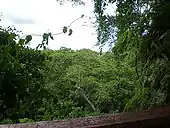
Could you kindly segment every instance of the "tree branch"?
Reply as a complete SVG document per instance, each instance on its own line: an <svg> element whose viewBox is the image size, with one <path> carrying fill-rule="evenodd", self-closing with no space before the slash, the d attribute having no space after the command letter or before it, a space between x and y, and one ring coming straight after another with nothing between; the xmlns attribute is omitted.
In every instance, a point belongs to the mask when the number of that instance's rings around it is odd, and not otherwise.
<svg viewBox="0 0 170 128"><path fill-rule="evenodd" d="M67 26L68 28L75 22L80 19L84 17L84 15L80 15L82 16L78 18L73 21ZM59 35L65 33L63 32L58 32L60 33L51 34L54 36ZM32 36L42 36L44 35L38 34L29 34ZM22 36L18 39L21 39L27 36L28 35L23 35L25 36Z"/></svg>

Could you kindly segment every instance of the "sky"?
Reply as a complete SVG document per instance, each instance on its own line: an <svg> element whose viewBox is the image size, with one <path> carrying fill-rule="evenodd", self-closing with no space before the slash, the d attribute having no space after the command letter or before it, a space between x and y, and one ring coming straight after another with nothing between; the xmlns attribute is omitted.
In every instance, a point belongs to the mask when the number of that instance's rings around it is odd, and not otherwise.
<svg viewBox="0 0 170 128"><path fill-rule="evenodd" d="M86 16L72 24L71 27L72 31L73 29L73 34L70 36L66 35L68 34L63 34L55 36L54 35L54 40L50 40L49 43L48 47L51 49L56 50L60 48L61 46L64 47L71 48L74 50L82 49L83 48L87 48L92 50L99 51L99 47L95 47L97 40L96 28L95 28L90 25L90 21L93 21L96 19L91 20L87 17L94 17L93 9L94 10L93 4L90 0L86 0L86 5L84 6L85 5L72 6L72 3L65 3L64 5L60 5L56 0L0 0L1 1L0 8L0 12L2 12L3 17L1 23L4 26L10 26L14 25L17 29L17 30L21 30L24 34L24 35L31 34L42 34L45 32L50 32L53 34L57 33L62 32L62 27L67 26L73 21L78 18L83 14ZM41 44L42 37L34 36L33 35L33 39L31 43L31 47L35 48L40 42ZM103 51L107 51L109 48L105 46ZM84 25L88 25L89 26L84 26Z"/></svg>

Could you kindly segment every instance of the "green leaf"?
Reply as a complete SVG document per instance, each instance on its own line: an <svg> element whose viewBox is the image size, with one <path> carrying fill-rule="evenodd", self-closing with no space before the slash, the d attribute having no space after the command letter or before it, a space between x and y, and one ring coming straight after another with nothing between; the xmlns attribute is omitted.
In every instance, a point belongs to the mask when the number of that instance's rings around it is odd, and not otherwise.
<svg viewBox="0 0 170 128"><path fill-rule="evenodd" d="M82 19L84 16L84 14L82 14L81 17Z"/></svg>
<svg viewBox="0 0 170 128"><path fill-rule="evenodd" d="M51 33L49 33L50 38L53 40L54 40L54 39Z"/></svg>
<svg viewBox="0 0 170 128"><path fill-rule="evenodd" d="M63 27L63 33L67 33L67 27Z"/></svg>
<svg viewBox="0 0 170 128"><path fill-rule="evenodd" d="M25 39L20 39L18 43L21 45L23 45L25 41Z"/></svg>
<svg viewBox="0 0 170 128"><path fill-rule="evenodd" d="M43 34L43 39L44 41L47 40L48 36L50 35L46 33Z"/></svg>
<svg viewBox="0 0 170 128"><path fill-rule="evenodd" d="M25 39L26 40L25 44L29 43L32 39L32 36L31 35L27 35Z"/></svg>
<svg viewBox="0 0 170 128"><path fill-rule="evenodd" d="M43 43L45 41L48 46L48 44L49 34L45 33L43 35Z"/></svg>
<svg viewBox="0 0 170 128"><path fill-rule="evenodd" d="M68 36L72 35L73 32L72 29L69 29L69 33Z"/></svg>
<svg viewBox="0 0 170 128"><path fill-rule="evenodd" d="M46 46L43 46L44 50L46 49Z"/></svg>

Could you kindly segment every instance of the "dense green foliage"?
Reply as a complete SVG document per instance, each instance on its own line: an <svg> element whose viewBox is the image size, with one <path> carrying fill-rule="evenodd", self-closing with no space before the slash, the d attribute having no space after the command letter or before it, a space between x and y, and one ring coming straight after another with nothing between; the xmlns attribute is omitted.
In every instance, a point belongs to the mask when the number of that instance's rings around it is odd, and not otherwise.
<svg viewBox="0 0 170 128"><path fill-rule="evenodd" d="M169 38L170 22L169 24L170 14L170 2L167 0L108 0L110 1L102 0L94 0L95 4L95 11L99 22L98 23L99 42L102 44L109 42L115 45L112 50L115 55L121 60L119 61L127 62L132 67L136 67L136 74L138 78L139 85L138 92L134 95L125 108L128 109L140 108L140 109L169 104L170 100L170 91L169 74L170 76L169 67L169 59L170 55L168 50L170 47ZM108 3L115 4L117 7L115 16L109 16L104 14L105 9ZM112 33L115 33L117 39L112 38Z"/></svg>
<svg viewBox="0 0 170 128"><path fill-rule="evenodd" d="M20 40L18 43L15 39L17 36L12 29L10 30L2 29L1 36L1 73L1 93L0 97L1 102L0 106L1 110L1 122L4 123L17 122L48 120L69 118L92 115L97 115L107 113L115 113L123 111L124 107L130 98L134 95L136 83L135 80L135 69L130 67L125 63L121 63L115 59L113 52L108 52L102 55L96 52L86 49L75 51L64 47L57 51L47 50L37 51L39 50L34 50L26 46L27 40Z"/></svg>
<svg viewBox="0 0 170 128"><path fill-rule="evenodd" d="M1 110L1 123L20 122L47 120L59 119L102 114L107 113L115 113L123 111L124 107L132 96L135 94L136 82L135 69L130 67L125 63L120 63L114 56L113 52L107 52L102 55L96 52L86 49L75 51L64 47L57 51L45 50L40 51L31 49L27 45L27 40L16 41L17 36L16 32L12 29L9 30L1 28L1 62L1 93L0 97L1 102L0 106Z"/></svg>
<svg viewBox="0 0 170 128"><path fill-rule="evenodd" d="M1 120L7 117L13 120L14 121L18 122L19 116L21 117L27 115L33 118L36 113L38 105L42 102L42 98L45 93L46 93L44 88L43 85L44 83L42 71L45 69L45 55L43 55L40 51L36 51L27 47L25 47L25 40L19 40L19 42L15 42L18 35L15 33L17 33L14 29L9 27L9 28L5 29L1 28L0 35L0 73L1 71L0 80L0 118Z"/></svg>
<svg viewBox="0 0 170 128"><path fill-rule="evenodd" d="M70 49L63 48L57 51L47 52L52 59L48 63L49 71L45 72L46 76L47 86L53 96L52 101L49 102L55 106L52 111L51 116L53 116L52 112L57 114L53 117L55 118L73 117L89 115L97 113L101 113L118 112L122 111L129 98L131 98L134 90L135 84L132 80L135 79L134 76L135 70L129 67L125 64L121 64L114 59L114 55L111 53L107 53L101 56L97 53L93 51L84 49L77 51L73 51ZM60 108L60 110L57 109Z"/></svg>
<svg viewBox="0 0 170 128"><path fill-rule="evenodd" d="M107 43L115 43L111 51L101 54L87 49L83 49L75 51L68 48L63 47L59 50L55 50L45 49L49 39L53 39L52 33L44 33L42 43L38 46L44 48L44 50L32 49L27 45L32 39L31 35L26 36L26 38L17 40L20 33L11 27L5 28L0 27L0 123L7 123L27 122L45 120L49 120L79 117L109 113L118 113L126 110L143 109L158 106L167 105L170 101L170 63L169 42L170 38L169 34L170 24L170 2L167 0L113 0L94 0L95 12L97 17L98 33L98 44L101 46ZM108 3L116 3L117 9L115 16L109 16L104 13ZM68 32L68 35L71 35L73 31L68 27L64 27L62 33Z"/></svg>

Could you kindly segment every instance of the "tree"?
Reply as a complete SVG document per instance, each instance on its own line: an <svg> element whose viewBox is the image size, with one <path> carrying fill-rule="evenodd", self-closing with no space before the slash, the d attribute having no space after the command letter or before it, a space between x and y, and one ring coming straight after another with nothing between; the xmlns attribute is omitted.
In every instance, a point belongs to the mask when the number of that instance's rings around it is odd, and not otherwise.
<svg viewBox="0 0 170 128"><path fill-rule="evenodd" d="M16 32L14 28L9 27L5 29L1 27L0 30L0 42L1 40L0 49L0 74L1 72L0 79L0 103L1 101L0 108L0 120L5 119L6 117L11 119L15 122L18 122L20 117L24 116L25 114L29 117L33 119L35 118L35 116L38 106L39 106L42 99L41 99L46 91L43 87L44 82L42 72L41 72L45 67L44 63L45 59L45 55L43 54L39 51L34 50L28 47L25 47L25 44L26 40L19 40L19 42L16 42L17 34L17 30Z"/></svg>
<svg viewBox="0 0 170 128"><path fill-rule="evenodd" d="M169 67L169 58L169 52L167 52L167 48L169 48L169 38L168 34L169 30L169 22L168 22L170 10L169 9L169 1L164 0L162 1L153 1L131 0L103 1L95 0L95 10L99 23L98 30L101 34L98 35L100 40L108 40L108 38L112 32L116 32L117 41L113 40L114 44L113 51L119 60L128 62L132 66L136 66L136 73L140 85L138 89L139 90L129 102L127 106L131 108L147 108L151 107L165 104L169 103ZM116 3L117 7L116 16L108 16L103 13L108 3ZM156 99L160 99L156 103ZM108 29L102 29L106 27ZM103 43L102 41L99 42Z"/></svg>

